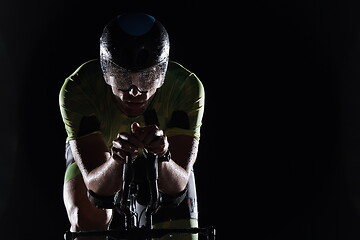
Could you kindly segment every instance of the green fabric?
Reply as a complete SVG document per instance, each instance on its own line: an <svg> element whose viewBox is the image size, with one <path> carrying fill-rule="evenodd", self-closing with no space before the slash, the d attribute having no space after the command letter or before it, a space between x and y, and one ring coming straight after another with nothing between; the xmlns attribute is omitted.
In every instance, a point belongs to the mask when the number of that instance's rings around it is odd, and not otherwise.
<svg viewBox="0 0 360 240"><path fill-rule="evenodd" d="M135 118L128 117L118 110L114 103L110 86L106 84L101 71L99 60L91 60L82 65L70 76L65 81L59 93L59 100L60 110L67 134L67 140L77 139L81 120L85 117L96 116L100 124L100 131L109 147L119 132L125 132L130 130L130 124L135 121L144 124L144 119L142 115ZM177 63L173 62L169 62L168 68L163 86L158 89L152 102L148 109L154 109L157 114L160 126L168 136L172 136L182 134L193 136L199 140L205 101L204 87L196 75ZM186 113L189 118L190 124L190 129L170 128L166 127L174 111L182 111Z"/></svg>
<svg viewBox="0 0 360 240"><path fill-rule="evenodd" d="M75 177L79 175L81 175L81 173L78 167L75 162L71 164L66 170L64 178L64 183Z"/></svg>
<svg viewBox="0 0 360 240"><path fill-rule="evenodd" d="M163 229L176 228L174 229L185 228L197 228L198 226L198 220L196 219L180 219L182 220L177 220L169 221L158 223L154 225L153 226L154 229L159 229L159 228ZM168 235L161 238L156 238L156 240L198 240L198 234L174 234L170 236Z"/></svg>
<svg viewBox="0 0 360 240"><path fill-rule="evenodd" d="M80 123L83 118L88 117L95 116L100 125L100 131L95 131L102 134L106 143L109 148L119 132L129 132L131 123L137 121L140 125L144 125L144 119L143 115L131 118L122 113L116 106L114 102L110 86L106 84L103 78L99 61L97 60L92 60L83 64L72 74L66 79L59 93L59 102L60 110L67 134L67 141L76 139L80 130ZM155 110L161 128L167 136L186 135L194 136L199 141L205 100L205 95L203 86L197 76L179 64L171 61L170 60L164 83L157 91L154 98L148 108ZM167 128L168 124L174 111L180 111L185 112L189 119L189 128L187 129L177 127ZM67 181L81 173L75 163L66 171L64 181Z"/></svg>

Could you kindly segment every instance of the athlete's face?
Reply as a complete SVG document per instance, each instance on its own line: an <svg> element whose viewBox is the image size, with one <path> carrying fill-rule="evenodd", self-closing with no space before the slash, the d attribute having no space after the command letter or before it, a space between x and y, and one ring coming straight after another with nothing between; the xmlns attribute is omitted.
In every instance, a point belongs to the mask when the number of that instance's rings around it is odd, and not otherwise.
<svg viewBox="0 0 360 240"><path fill-rule="evenodd" d="M128 116L133 117L143 114L151 101L158 88L161 87L164 81L167 67L167 60L146 69L136 72L132 72L122 68L110 60L105 58L101 60L104 79L110 86L115 97L118 108Z"/></svg>
<svg viewBox="0 0 360 240"><path fill-rule="evenodd" d="M131 117L135 117L140 115L144 113L151 101L155 94L157 90L157 88L152 88L145 92L141 92L136 86L132 86L127 90L122 90L120 89L116 86L111 86L111 88L115 98L117 107L126 115Z"/></svg>

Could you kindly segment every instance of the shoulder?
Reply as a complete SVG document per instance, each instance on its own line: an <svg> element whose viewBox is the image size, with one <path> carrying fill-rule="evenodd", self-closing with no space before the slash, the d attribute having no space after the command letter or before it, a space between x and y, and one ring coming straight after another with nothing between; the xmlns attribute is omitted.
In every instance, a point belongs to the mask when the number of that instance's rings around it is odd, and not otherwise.
<svg viewBox="0 0 360 240"><path fill-rule="evenodd" d="M201 82L197 75L192 71L185 67L181 64L177 62L173 61L169 61L168 67L166 75L165 82L167 84L174 85L172 84L178 85L178 87L186 85L190 85L197 86L201 88L203 87Z"/></svg>
<svg viewBox="0 0 360 240"><path fill-rule="evenodd" d="M170 61L168 67L164 83L158 90L156 100L167 106L177 107L181 105L184 106L187 104L191 105L200 99L203 99L205 95L204 87L202 83L195 73L190 70L182 65L174 61Z"/></svg>
<svg viewBox="0 0 360 240"><path fill-rule="evenodd" d="M61 88L60 93L60 98L68 98L71 96L85 96L85 95L89 97L97 95L101 92L106 90L106 85L103 79L99 60L93 59L82 64L71 74L66 78Z"/></svg>
<svg viewBox="0 0 360 240"><path fill-rule="evenodd" d="M82 64L73 72L66 78L62 88L67 88L78 87L85 88L90 85L99 84L103 83L103 78L99 60L97 59L93 59Z"/></svg>
<svg viewBox="0 0 360 240"><path fill-rule="evenodd" d="M169 75L173 77L185 77L185 78L192 73L189 69L186 68L181 64L177 62L173 61L169 61L167 72L167 75Z"/></svg>
<svg viewBox="0 0 360 240"><path fill-rule="evenodd" d="M86 62L80 65L68 78L74 80L79 81L78 84L80 84L80 81L83 81L96 78L96 79L100 77L101 75L101 70L100 63L98 59L93 59L91 60Z"/></svg>

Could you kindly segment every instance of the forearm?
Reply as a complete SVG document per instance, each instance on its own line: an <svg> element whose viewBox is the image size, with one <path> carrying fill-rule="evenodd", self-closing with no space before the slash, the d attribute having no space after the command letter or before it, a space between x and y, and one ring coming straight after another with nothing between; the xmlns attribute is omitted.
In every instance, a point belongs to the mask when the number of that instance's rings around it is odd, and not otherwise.
<svg viewBox="0 0 360 240"><path fill-rule="evenodd" d="M114 194L121 189L122 185L123 164L111 158L105 163L89 172L86 177L86 184L89 190L91 190L99 195L105 196L109 196Z"/></svg>
<svg viewBox="0 0 360 240"><path fill-rule="evenodd" d="M189 173L183 168L174 162L175 161L170 160L169 162L163 162L159 163L159 179L158 177L159 190L163 192L164 193L171 195L175 195L184 190L188 182L189 178Z"/></svg>
<svg viewBox="0 0 360 240"><path fill-rule="evenodd" d="M122 172L123 166L122 161L115 160L108 150L101 134L91 134L91 135L75 140L70 141L70 144L74 158L82 174L86 187L90 190L99 195L108 196L114 194L121 188L122 182Z"/></svg>
<svg viewBox="0 0 360 240"><path fill-rule="evenodd" d="M163 162L159 163L159 189L166 194L175 195L179 193L185 189L187 185L190 175L192 169L197 157L198 145L198 141L190 136L182 135L178 135L169 138L170 145L169 146L169 150L171 154L171 160L168 162Z"/></svg>

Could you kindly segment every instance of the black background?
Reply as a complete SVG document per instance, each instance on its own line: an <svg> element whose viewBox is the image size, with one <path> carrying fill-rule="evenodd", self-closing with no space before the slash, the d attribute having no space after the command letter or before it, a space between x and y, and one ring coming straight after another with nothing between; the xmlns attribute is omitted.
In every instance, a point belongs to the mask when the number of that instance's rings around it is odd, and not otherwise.
<svg viewBox="0 0 360 240"><path fill-rule="evenodd" d="M358 239L360 234L360 94L360 4L356 1L253 1L249 3L225 1L212 2L178 1L2 1L0 3L0 62L1 110L0 222L1 236L13 239L61 239L69 226L62 200L62 185L65 168L64 149L65 132L58 107L58 93L64 79L84 61L98 57L98 42L103 26L118 13L129 11L144 11L158 18L169 31L171 44L171 57L196 73L203 83L206 91L206 104L198 160L195 166L201 226L215 225L219 239Z"/></svg>

